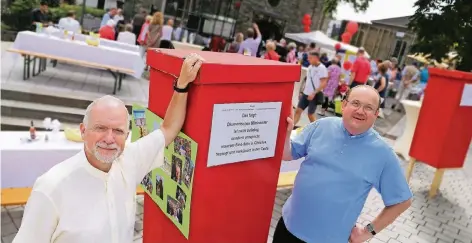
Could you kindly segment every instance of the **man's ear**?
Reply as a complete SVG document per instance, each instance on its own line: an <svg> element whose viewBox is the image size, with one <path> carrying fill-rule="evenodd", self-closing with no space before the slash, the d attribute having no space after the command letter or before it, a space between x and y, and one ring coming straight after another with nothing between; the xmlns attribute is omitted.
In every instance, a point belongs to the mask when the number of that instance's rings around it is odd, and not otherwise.
<svg viewBox="0 0 472 243"><path fill-rule="evenodd" d="M85 126L82 122L79 127L81 135L81 138L84 139L85 127Z"/></svg>

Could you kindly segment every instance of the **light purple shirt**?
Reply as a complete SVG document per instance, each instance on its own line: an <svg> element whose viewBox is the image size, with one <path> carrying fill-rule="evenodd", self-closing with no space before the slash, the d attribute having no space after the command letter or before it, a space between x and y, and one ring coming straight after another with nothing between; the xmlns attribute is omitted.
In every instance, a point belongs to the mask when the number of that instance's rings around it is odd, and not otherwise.
<svg viewBox="0 0 472 243"><path fill-rule="evenodd" d="M245 49L246 51L246 53L249 52L247 55L250 53L251 56L256 56L258 51L259 46L261 41L261 36L258 36L256 39L252 38L248 38L241 43L239 47L238 53L241 54L245 53Z"/></svg>

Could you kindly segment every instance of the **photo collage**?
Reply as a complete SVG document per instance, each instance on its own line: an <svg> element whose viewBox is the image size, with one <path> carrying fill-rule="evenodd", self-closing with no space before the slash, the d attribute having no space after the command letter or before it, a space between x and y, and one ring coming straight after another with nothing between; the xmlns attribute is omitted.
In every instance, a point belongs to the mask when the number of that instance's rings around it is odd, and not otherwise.
<svg viewBox="0 0 472 243"><path fill-rule="evenodd" d="M191 195L192 191L193 179L197 149L197 143L181 132L174 141L164 149L164 162L162 166L148 173L143 179L141 183L144 190L175 225L187 239L189 234ZM137 106L133 106L132 137L133 142L148 134L147 131L151 132L159 128L163 120L152 112L145 108Z"/></svg>

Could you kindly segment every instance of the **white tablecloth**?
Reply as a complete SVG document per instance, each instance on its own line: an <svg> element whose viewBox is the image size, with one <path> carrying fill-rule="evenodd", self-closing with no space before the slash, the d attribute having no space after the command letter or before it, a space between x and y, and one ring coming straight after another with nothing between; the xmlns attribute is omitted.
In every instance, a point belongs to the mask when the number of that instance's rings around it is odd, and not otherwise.
<svg viewBox="0 0 472 243"><path fill-rule="evenodd" d="M46 172L55 165L78 153L83 147L83 143L72 142L66 139L62 132L55 138L49 133L50 140L46 142L43 140L45 132L38 132L38 136L42 140L30 143L21 141L22 138L27 138L29 132L10 132L2 131L0 134L1 166L1 188L32 187L37 178ZM295 161L283 162L280 170L281 172L294 171L298 170L303 158ZM296 134L294 130L292 137ZM130 135L127 142L130 142Z"/></svg>
<svg viewBox="0 0 472 243"><path fill-rule="evenodd" d="M409 160L409 153L416 126L418 120L421 107L421 101L405 100L401 101L405 109L406 123L405 129L402 135L396 141L394 147L395 152L403 156L405 160Z"/></svg>
<svg viewBox="0 0 472 243"><path fill-rule="evenodd" d="M103 45L96 47L88 45L83 41L75 40L77 41L66 40L53 36L54 35L49 36L45 34L39 34L29 31L19 32L12 46L13 49L38 53L55 56L61 58L67 58L102 65L106 65L118 68L134 70L133 77L140 78L144 69L145 64L143 59L138 52L120 49Z"/></svg>
<svg viewBox="0 0 472 243"><path fill-rule="evenodd" d="M111 40L100 38L100 45L108 47L116 48L118 49L131 51L140 53L139 52L139 46L135 45L131 45L129 44ZM75 34L74 36L75 40L81 41L85 42L87 35L79 34ZM52 35L59 38L64 38L64 32L62 31L57 31L50 34Z"/></svg>

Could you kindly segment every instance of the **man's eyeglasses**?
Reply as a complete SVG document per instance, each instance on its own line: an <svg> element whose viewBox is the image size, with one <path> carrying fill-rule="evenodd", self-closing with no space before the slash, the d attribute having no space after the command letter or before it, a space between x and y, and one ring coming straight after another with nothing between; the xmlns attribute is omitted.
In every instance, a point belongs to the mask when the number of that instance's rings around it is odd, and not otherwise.
<svg viewBox="0 0 472 243"><path fill-rule="evenodd" d="M378 109L369 104L365 104L363 105L360 101L356 100L346 100L350 105L357 109L358 109L362 107L364 111L364 112L374 114L377 110Z"/></svg>

